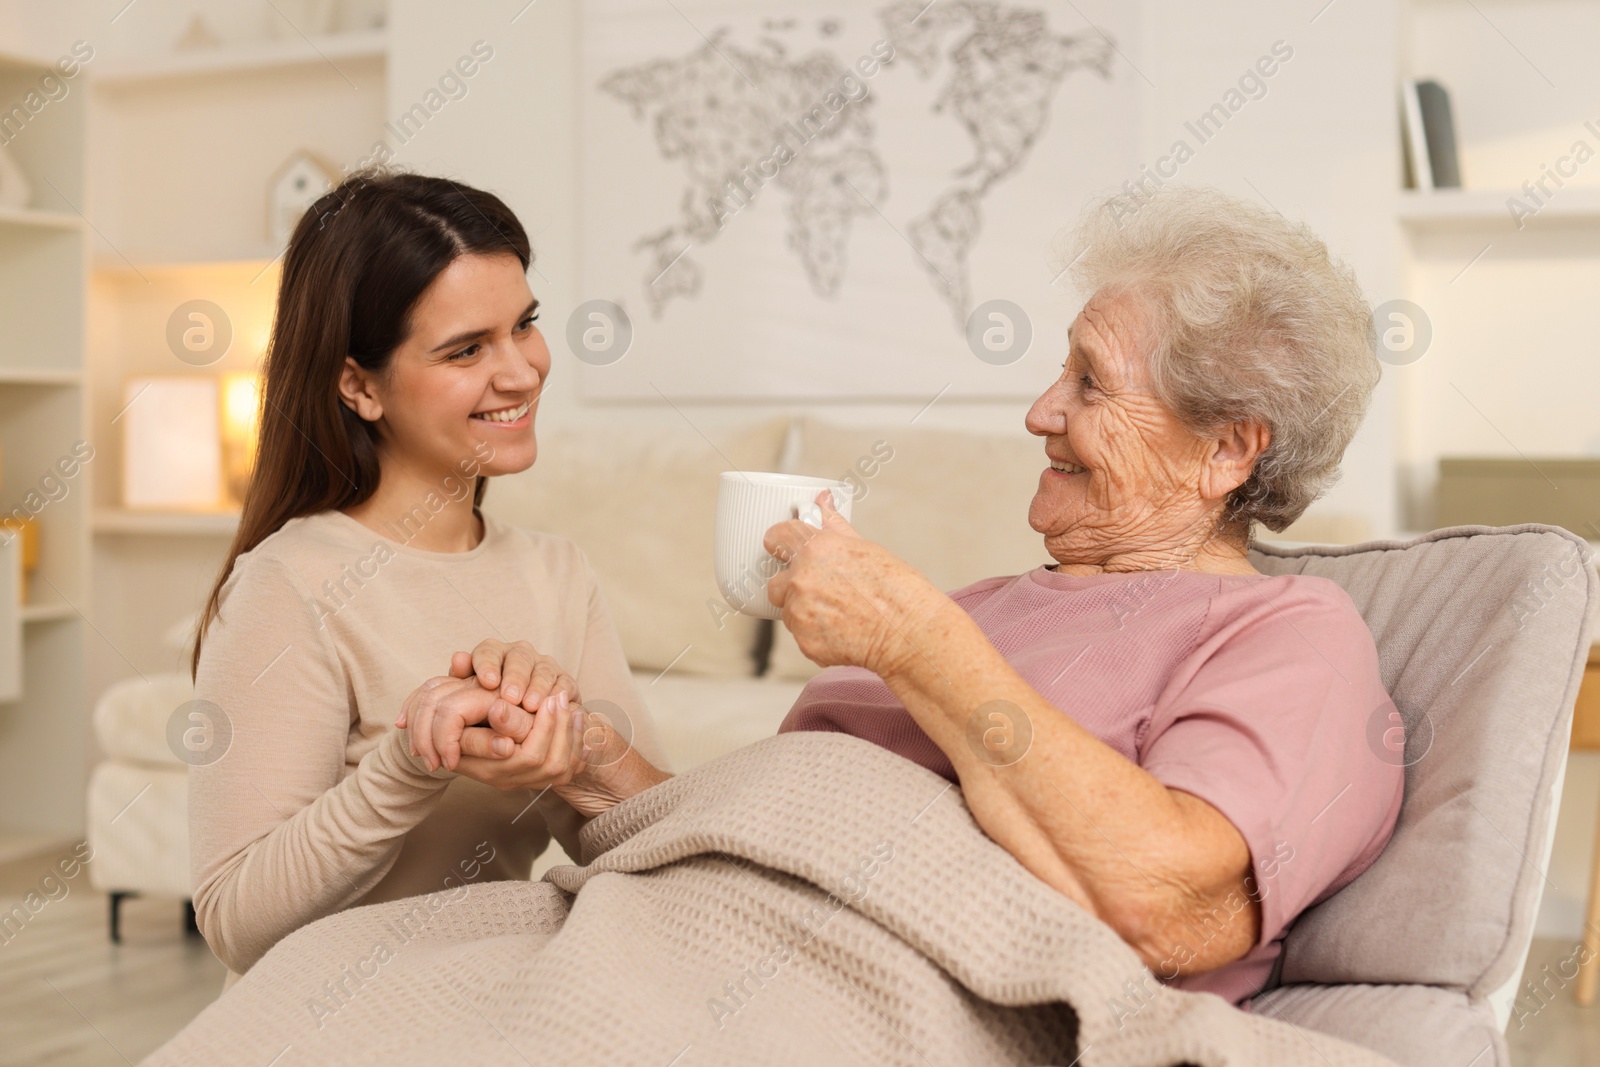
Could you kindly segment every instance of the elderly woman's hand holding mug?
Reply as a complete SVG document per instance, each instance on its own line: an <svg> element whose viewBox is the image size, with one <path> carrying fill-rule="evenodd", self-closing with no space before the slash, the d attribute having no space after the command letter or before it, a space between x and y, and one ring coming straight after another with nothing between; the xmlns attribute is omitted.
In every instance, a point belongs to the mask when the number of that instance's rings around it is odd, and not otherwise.
<svg viewBox="0 0 1600 1067"><path fill-rule="evenodd" d="M793 635L802 653L821 666L858 666L885 677L897 674L909 658L919 655L913 636L947 597L914 568L883 547L862 537L834 507L831 493L824 489L815 499L822 512L820 529L798 518L775 524L765 534L764 548L787 566L766 583L767 598L782 611L782 620Z"/></svg>

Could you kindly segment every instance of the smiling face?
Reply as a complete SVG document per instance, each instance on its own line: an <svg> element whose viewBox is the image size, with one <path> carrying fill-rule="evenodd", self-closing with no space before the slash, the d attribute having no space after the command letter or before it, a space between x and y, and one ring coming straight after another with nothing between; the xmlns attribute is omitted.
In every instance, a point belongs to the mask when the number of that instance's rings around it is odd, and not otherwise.
<svg viewBox="0 0 1600 1067"><path fill-rule="evenodd" d="M1153 393L1147 362L1150 331L1133 296L1096 294L1084 307L1070 329L1070 349L1061 377L1034 402L1025 421L1030 432L1043 438L1050 465L1043 471L1028 514L1031 527L1045 536L1047 549L1060 564L1114 570L1180 566L1208 545L1226 494L1244 481L1263 441L1248 427L1205 438L1191 433Z"/></svg>
<svg viewBox="0 0 1600 1067"><path fill-rule="evenodd" d="M348 359L340 388L346 402L363 418L376 423L385 478L394 472L433 481L467 461L479 462L480 474L493 475L523 471L535 461L537 449L533 427L539 397L550 370L551 355L536 323L538 303L533 297L520 261L514 254L460 256L435 278L412 309L409 336L394 351L385 374L369 375Z"/></svg>

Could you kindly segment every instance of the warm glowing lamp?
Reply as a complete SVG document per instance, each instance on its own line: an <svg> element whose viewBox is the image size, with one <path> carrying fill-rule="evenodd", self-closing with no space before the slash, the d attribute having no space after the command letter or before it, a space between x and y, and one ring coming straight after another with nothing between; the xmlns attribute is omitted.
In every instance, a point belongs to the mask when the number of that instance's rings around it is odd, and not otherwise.
<svg viewBox="0 0 1600 1067"><path fill-rule="evenodd" d="M234 373L224 375L222 381L222 421L221 426L224 470L228 497L234 505L242 505L255 464L260 402L259 380L256 374Z"/></svg>

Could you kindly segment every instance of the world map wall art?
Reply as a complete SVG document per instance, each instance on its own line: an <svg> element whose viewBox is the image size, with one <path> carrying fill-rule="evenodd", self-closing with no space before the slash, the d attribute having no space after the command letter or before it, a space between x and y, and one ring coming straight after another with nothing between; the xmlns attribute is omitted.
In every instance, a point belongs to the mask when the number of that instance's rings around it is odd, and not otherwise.
<svg viewBox="0 0 1600 1067"><path fill-rule="evenodd" d="M1137 169L1136 4L1103 5L1092 25L1071 1L902 0L853 8L686 0L592 0L582 6L581 286L575 305L604 301L621 309L631 333L625 358L579 361L580 389L590 399L927 399L937 395L1008 398L1036 395L1063 360L1066 332L1079 303L1057 245L1090 197L1112 191ZM973 340L991 320L1026 335L996 359Z"/></svg>

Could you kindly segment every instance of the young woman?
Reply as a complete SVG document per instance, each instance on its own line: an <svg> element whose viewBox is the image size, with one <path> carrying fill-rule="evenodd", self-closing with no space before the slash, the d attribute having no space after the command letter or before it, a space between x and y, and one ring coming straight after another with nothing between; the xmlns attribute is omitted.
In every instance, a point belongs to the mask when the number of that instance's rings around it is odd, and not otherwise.
<svg viewBox="0 0 1600 1067"><path fill-rule="evenodd" d="M234 979L297 927L344 908L420 894L449 894L471 880L525 878L555 832L570 851L582 817L563 796L587 797L577 700L607 701L630 720L636 753L625 762L607 757L607 773L662 759L655 732L636 692L607 608L583 551L565 539L507 527L479 511L488 477L526 470L537 457L533 422L551 363L526 275L532 257L526 231L498 197L445 179L370 169L352 176L320 200L296 226L285 256L264 383L257 465L236 538L203 613L192 661L197 700L207 702L221 757L192 767L189 779L192 867L198 925ZM517 745L481 726L464 734L455 771L422 757L395 719L412 694L430 706L473 707L472 721L494 724L516 707L540 721Z"/></svg>

